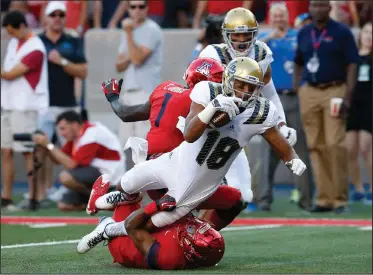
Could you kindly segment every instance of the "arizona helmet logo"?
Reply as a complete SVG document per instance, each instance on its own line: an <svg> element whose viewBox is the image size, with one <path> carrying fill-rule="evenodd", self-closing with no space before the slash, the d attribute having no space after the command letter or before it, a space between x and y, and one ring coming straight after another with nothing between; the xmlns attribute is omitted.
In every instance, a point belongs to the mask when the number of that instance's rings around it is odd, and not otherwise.
<svg viewBox="0 0 373 275"><path fill-rule="evenodd" d="M213 65L207 62L205 60L202 65L197 68L196 71L206 76L207 78L210 74L210 69L212 66Z"/></svg>

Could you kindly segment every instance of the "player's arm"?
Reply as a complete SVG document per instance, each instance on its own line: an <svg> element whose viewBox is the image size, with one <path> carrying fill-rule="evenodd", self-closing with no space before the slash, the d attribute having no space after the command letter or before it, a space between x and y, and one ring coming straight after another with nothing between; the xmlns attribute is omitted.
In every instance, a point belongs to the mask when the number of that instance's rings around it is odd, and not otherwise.
<svg viewBox="0 0 373 275"><path fill-rule="evenodd" d="M192 143L202 136L208 125L210 121L217 111L225 112L229 115L230 119L239 114L239 110L236 103L241 101L241 99L234 97L227 97L220 94L211 101L210 100L210 92L206 81L202 81L195 86L192 91L190 96L192 100L190 110L185 123L184 138L187 142Z"/></svg>
<svg viewBox="0 0 373 275"><path fill-rule="evenodd" d="M282 125L286 125L286 119L283 107L280 99L274 85L272 78L272 70L271 65L268 65L268 68L264 76L264 81L265 85L263 88L262 92L261 92L263 96L264 97L268 99L275 104L278 114L279 118L278 122L278 126L281 127Z"/></svg>
<svg viewBox="0 0 373 275"><path fill-rule="evenodd" d="M286 166L295 174L299 176L303 173L306 168L305 164L301 161L295 151L286 139L280 132L276 126L275 126L268 129L262 134L264 138L279 157L284 161Z"/></svg>
<svg viewBox="0 0 373 275"><path fill-rule="evenodd" d="M150 231L155 228L150 217L159 211L164 211L169 212L174 210L176 206L176 202L174 198L170 196L166 195L161 198L155 201L153 201L143 208L141 208L134 212L129 216L127 218L124 223L125 229L128 235L133 241L136 247L144 256L148 257L151 252L151 249L156 242L156 241L150 233Z"/></svg>
<svg viewBox="0 0 373 275"><path fill-rule="evenodd" d="M148 120L150 116L150 104L148 100L145 104L140 104L131 106L123 104L118 98L110 102L110 104L113 110L118 117L124 122L132 122Z"/></svg>
<svg viewBox="0 0 373 275"><path fill-rule="evenodd" d="M187 142L192 143L198 139L203 133L206 129L208 125L209 122L215 113L215 111L213 110L209 110L207 109L203 106L194 102L192 102L190 107L190 111L186 119L185 123L184 134L184 138ZM202 116L202 121L200 117L200 116Z"/></svg>
<svg viewBox="0 0 373 275"><path fill-rule="evenodd" d="M150 116L150 105L149 101L143 104L133 105L135 106L129 106L122 103L119 99L120 92L123 80L121 79L117 82L114 78L102 83L102 89L113 110L118 117L124 122L134 122L139 121L148 120Z"/></svg>

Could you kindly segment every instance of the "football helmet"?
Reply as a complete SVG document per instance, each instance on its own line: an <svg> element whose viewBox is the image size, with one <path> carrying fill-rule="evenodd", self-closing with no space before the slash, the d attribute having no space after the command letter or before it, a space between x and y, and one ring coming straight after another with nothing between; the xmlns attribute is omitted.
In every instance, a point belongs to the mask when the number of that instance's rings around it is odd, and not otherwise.
<svg viewBox="0 0 373 275"><path fill-rule="evenodd" d="M201 221L195 217L191 217L188 222L183 229L179 231L179 242L184 251L184 254L187 260L194 266L206 267L213 266L219 262L222 258L224 254L225 249L225 245L224 240L221 234L212 227L210 223Z"/></svg>
<svg viewBox="0 0 373 275"><path fill-rule="evenodd" d="M243 8L236 8L229 11L226 15L224 21L222 25L222 34L225 42L230 50L234 53L236 57L247 56L250 49L255 43L258 32L258 24L255 16L250 10ZM233 41L231 35L238 33L246 33L251 34L247 41L243 42Z"/></svg>
<svg viewBox="0 0 373 275"><path fill-rule="evenodd" d="M232 60L227 66L223 74L223 80L222 84L223 90L223 94L227 96L235 96L243 100L238 107L244 107L246 108L252 106L259 95L260 91L264 85L263 78L263 73L261 68L258 63L254 60L250 58L246 57L239 57ZM240 83L244 85L241 89L246 89L244 83L248 84L248 88L247 91L239 91L235 85L240 85Z"/></svg>
<svg viewBox="0 0 373 275"><path fill-rule="evenodd" d="M195 85L201 81L210 81L220 83L222 82L222 77L224 70L224 68L222 64L216 60L211 58L203 57L205 58L198 58L192 61L188 67L183 77L187 84L189 88L193 88Z"/></svg>

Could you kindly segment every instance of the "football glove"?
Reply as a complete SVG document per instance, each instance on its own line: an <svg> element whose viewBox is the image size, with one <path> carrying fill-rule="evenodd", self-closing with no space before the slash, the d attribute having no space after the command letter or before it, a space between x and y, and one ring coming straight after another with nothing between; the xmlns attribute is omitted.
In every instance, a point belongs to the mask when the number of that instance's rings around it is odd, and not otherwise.
<svg viewBox="0 0 373 275"><path fill-rule="evenodd" d="M306 169L307 168L306 166L301 159L292 159L292 160L285 163L285 164L295 175L300 176L301 176Z"/></svg>
<svg viewBox="0 0 373 275"><path fill-rule="evenodd" d="M226 112L229 116L231 120L234 117L240 113L239 109L236 103L238 103L242 102L242 100L236 97L230 97L219 94L216 98L211 101L211 103L215 109L217 111Z"/></svg>
<svg viewBox="0 0 373 275"><path fill-rule="evenodd" d="M121 88L123 82L123 78L118 81L114 78L111 79L106 81L102 83L102 90L104 93L108 101L111 102L118 99L120 94Z"/></svg>

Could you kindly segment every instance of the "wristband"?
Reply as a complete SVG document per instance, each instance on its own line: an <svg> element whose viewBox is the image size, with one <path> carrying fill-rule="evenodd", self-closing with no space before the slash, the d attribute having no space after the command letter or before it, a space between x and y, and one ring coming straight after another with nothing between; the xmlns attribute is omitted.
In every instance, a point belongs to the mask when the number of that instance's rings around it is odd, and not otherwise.
<svg viewBox="0 0 373 275"><path fill-rule="evenodd" d="M111 93L107 95L106 96L109 102L112 102L119 99L119 95L114 93Z"/></svg>
<svg viewBox="0 0 373 275"><path fill-rule="evenodd" d="M156 202L154 201L151 202L147 205L144 207L144 213L149 216L151 216L157 212L158 211Z"/></svg>
<svg viewBox="0 0 373 275"><path fill-rule="evenodd" d="M197 115L201 121L202 122L205 124L209 124L210 121L216 112L216 110L212 103L209 103L203 111L202 111Z"/></svg>

